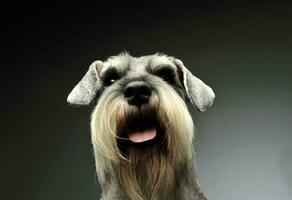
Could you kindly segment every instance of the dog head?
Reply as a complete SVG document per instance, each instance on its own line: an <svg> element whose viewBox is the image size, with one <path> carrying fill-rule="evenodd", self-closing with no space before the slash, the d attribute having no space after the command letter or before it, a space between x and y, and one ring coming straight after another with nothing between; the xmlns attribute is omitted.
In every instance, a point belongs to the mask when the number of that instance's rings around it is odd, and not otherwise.
<svg viewBox="0 0 292 200"><path fill-rule="evenodd" d="M112 168L113 163L118 164L122 159L135 160L131 156L133 152L150 149L154 147L159 147L159 153L167 156L171 159L172 164L177 165L182 162L191 158L192 154L192 142L194 135L193 121L188 111L185 101L190 101L200 111L205 111L207 107L211 106L215 97L212 89L199 79L192 74L183 64L180 60L165 55L157 54L139 57L133 57L126 53L123 53L117 56L111 57L104 62L100 61L96 61L90 65L89 69L83 78L75 87L69 95L67 100L70 105L88 105L97 97L97 104L93 112L91 122L92 138L97 166L97 172L101 181L105 179L106 172Z"/></svg>
<svg viewBox="0 0 292 200"><path fill-rule="evenodd" d="M163 55L159 54L155 54L151 56L146 56L135 58L126 53L123 53L117 56L111 57L105 62L96 61L91 64L87 72L80 82L76 85L67 98L67 102L71 105L81 106L88 105L92 102L95 96L102 93L102 91L112 85L119 84L123 80L129 80L131 78L134 80L144 79L145 75L153 75L162 79L176 89L179 89L179 94L183 97L180 90L182 88L193 105L195 105L199 111L205 111L207 107L211 106L215 97L213 90L203 82L192 74L184 65L181 60Z"/></svg>

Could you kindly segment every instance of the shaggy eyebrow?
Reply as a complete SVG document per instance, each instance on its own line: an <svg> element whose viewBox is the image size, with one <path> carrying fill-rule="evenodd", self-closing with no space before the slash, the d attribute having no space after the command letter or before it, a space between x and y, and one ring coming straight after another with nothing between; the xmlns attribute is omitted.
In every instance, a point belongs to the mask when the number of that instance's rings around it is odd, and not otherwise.
<svg viewBox="0 0 292 200"><path fill-rule="evenodd" d="M150 66L149 65L148 70L151 72L155 72L166 69L168 70L172 70L174 73L175 71L171 65L167 64L158 64L160 65Z"/></svg>

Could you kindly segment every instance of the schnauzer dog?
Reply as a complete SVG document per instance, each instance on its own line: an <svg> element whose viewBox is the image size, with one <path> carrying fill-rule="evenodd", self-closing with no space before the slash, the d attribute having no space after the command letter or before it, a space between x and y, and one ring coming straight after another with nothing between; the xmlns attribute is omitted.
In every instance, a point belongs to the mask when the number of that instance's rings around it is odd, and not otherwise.
<svg viewBox="0 0 292 200"><path fill-rule="evenodd" d="M127 53L121 53L120 55L111 57L104 62L96 61L90 65L89 69L81 81L77 84L69 95L67 100L70 105L89 105L97 96L97 102L91 118L91 134L97 174L102 190L101 199L106 200L205 200L201 187L197 179L195 163L195 152L196 136L192 119L187 107L186 102L190 101L200 111L205 111L207 107L211 106L215 97L213 90L190 72L179 59L160 54L138 57L133 57Z"/></svg>

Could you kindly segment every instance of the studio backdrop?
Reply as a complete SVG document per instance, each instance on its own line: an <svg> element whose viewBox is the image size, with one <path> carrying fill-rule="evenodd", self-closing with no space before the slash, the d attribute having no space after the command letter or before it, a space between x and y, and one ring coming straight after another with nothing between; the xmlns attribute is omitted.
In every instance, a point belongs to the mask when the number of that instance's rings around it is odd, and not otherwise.
<svg viewBox="0 0 292 200"><path fill-rule="evenodd" d="M1 14L2 25L1 30L1 101L1 199L22 200L91 200L99 198L100 191L95 172L93 151L90 139L90 118L94 105L81 108L73 108L67 105L66 99L73 86L77 83L94 60L103 60L122 51L128 51L133 57L161 52L181 59L191 72L213 88L216 95L214 105L203 114L191 108L193 117L198 133L198 175L208 200L292 200L292 134L291 130L292 118L292 87L292 22L291 5L287 3L258 3L254 2L246 3L209 2L188 4L156 3L138 4L81 4L73 3L69 5L29 5L27 9L11 5L6 8L12 11L8 16Z"/></svg>

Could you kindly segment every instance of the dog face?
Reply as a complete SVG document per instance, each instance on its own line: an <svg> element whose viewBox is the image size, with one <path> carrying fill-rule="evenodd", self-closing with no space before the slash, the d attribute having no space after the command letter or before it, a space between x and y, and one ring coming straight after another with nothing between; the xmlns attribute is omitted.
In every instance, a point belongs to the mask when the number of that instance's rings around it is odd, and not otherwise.
<svg viewBox="0 0 292 200"><path fill-rule="evenodd" d="M69 95L67 100L69 104L78 105L89 105L97 96L97 104L93 112L91 122L92 140L97 168L97 172L100 182L105 182L107 172L112 170L113 166L118 165L123 160L131 160L132 163L141 158L141 151L155 151L152 155L160 154L158 166L178 166L179 164L191 159L192 153L192 142L194 135L194 131L193 122L184 100L188 100L201 111L205 111L207 107L212 105L215 96L211 88L197 78L185 67L181 61L173 57L157 54L139 57L133 57L128 54L124 53L117 56L111 57L104 62L100 61L93 62L88 71L83 78L75 87ZM161 164L163 158L172 164L167 165ZM161 173L157 171L158 174L153 174L148 177L156 177ZM149 158L152 163L156 159ZM149 171L153 172L153 169L144 169Z"/></svg>
<svg viewBox="0 0 292 200"><path fill-rule="evenodd" d="M120 103L113 107L119 107L120 111L116 113L116 119L119 132L114 134L122 138L126 136L134 143L144 142L155 138L157 134L156 127L164 131L167 127L161 126L161 117L157 117L157 113L162 96L165 91L158 92L163 86L168 88L163 90L170 90L173 94L169 98L179 95L180 100L185 100L186 95L192 103L201 111L203 111L212 104L214 96L212 89L195 77L183 66L182 62L175 58L157 54L150 56L145 56L137 58L133 57L125 53L109 58L106 62L96 61L91 65L88 72L82 80L73 90L68 98L68 103L83 105L89 104L98 93L97 98L100 98L100 96L111 97L110 101L120 99ZM121 103L123 103L123 109L121 109ZM105 100L99 102L106 102ZM100 104L107 106L103 103Z"/></svg>

